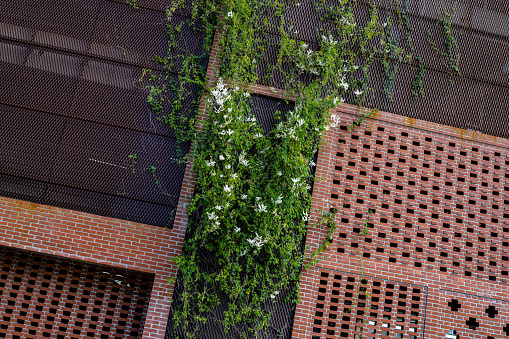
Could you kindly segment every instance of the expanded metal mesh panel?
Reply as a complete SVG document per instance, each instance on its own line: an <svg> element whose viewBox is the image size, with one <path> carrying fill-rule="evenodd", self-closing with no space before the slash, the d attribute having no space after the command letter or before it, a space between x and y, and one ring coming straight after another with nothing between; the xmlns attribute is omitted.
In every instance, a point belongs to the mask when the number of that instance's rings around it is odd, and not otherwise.
<svg viewBox="0 0 509 339"><path fill-rule="evenodd" d="M2 184L0 190L2 195L160 226L171 226L184 172L181 159L190 146L178 143L171 128L160 121L147 104L148 80L140 81L146 67L153 68L156 75L178 76L178 74L164 73L152 60L156 55L167 56L166 13L145 8L135 9L123 2L62 0L56 1L20 1L0 0L0 117L0 149ZM203 38L199 31L184 27L177 37L190 53L203 54ZM190 116L195 112L198 86L190 85L185 88L187 96L181 106L185 115ZM165 106L168 110L176 96L170 93L166 97ZM176 25L185 19L177 15L170 24Z"/></svg>
<svg viewBox="0 0 509 339"><path fill-rule="evenodd" d="M55 257L18 250L0 247L0 338L27 339L54 338L58 339L71 338L142 338L143 331L153 279L151 275Z"/></svg>
<svg viewBox="0 0 509 339"><path fill-rule="evenodd" d="M452 34L457 40L460 75L445 66L451 62L441 54L445 52L446 33L441 24L437 24L437 19L444 18L443 11L452 13L452 1L426 0L408 0L407 15L412 31L394 26L391 31L393 38L399 40L399 44L414 55L412 62L400 64L392 86L390 78L385 75L380 61L376 61L370 70L368 88L372 89L363 105L402 115L480 132L505 138L509 137L509 104L509 12L506 2L497 0L479 1L458 1L452 27ZM285 15L286 24L296 38L307 42L311 50L316 50L319 38L316 29L329 23L319 21L315 6L311 2L291 7ZM274 29L268 36L273 43L266 49L259 62L257 70L261 84L278 88L284 87L283 75L276 71L269 72L270 66L276 64L277 56L277 33ZM418 72L416 57L420 57L426 70L423 81L425 100L418 99L412 93L412 86ZM380 0L375 2L382 22L392 13L393 21L396 13L387 9L389 2ZM368 6L360 3L356 10L356 19L359 24L365 23L369 17ZM408 31L413 43L408 42L405 36ZM387 71L392 72L396 64L392 63ZM351 97L346 101L356 104L355 98ZM439 51L433 50L434 43Z"/></svg>
<svg viewBox="0 0 509 339"><path fill-rule="evenodd" d="M56 1L44 0L35 2L26 0L2 0L2 5L0 9L0 36L37 45L41 45L88 54L104 58L142 65L149 67L156 67L152 57L156 55L165 55L167 50L164 25L165 21L165 13L146 9L135 9L129 6L109 1L98 1L60 0Z"/></svg>

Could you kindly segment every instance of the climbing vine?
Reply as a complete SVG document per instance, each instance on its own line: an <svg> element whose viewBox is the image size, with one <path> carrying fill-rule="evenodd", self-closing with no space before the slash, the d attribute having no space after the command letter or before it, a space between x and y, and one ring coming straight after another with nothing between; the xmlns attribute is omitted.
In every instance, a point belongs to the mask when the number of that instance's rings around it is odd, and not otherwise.
<svg viewBox="0 0 509 339"><path fill-rule="evenodd" d="M438 47L436 43L431 40L433 34L428 30L428 40L436 54L442 57L442 61L449 75L461 75L459 67L460 53L457 40L452 31L452 23L456 13L457 1L455 1L450 12L447 11L445 7L441 6L439 11L440 19L435 23L443 28L444 37L443 47L443 51Z"/></svg>
<svg viewBox="0 0 509 339"><path fill-rule="evenodd" d="M301 269L305 262L314 263L331 242L335 229L335 209L325 211L316 225L310 223L311 188L314 178L314 161L324 131L329 129L330 110L346 101L362 106L368 94L369 70L375 60L381 59L387 79L386 90L392 99L392 86L400 62L411 59L411 51L406 51L391 29L394 25L411 31L404 4L395 3L396 16L380 23L378 9L370 2L366 8L367 16L362 25L356 21L357 0L317 0L304 4L296 0L175 0L167 10L168 55L156 57L156 61L164 68L163 72L146 71L143 77L149 91L148 103L161 121L173 127L179 142L193 144L187 161L192 159L196 182L196 191L188 207L189 221L182 255L176 258L182 290L172 308L174 325L184 329L187 338L197 337L202 323L213 322L227 332L239 337L263 337L270 328L269 320L273 312L268 305L285 297L287 302L298 302ZM258 122L253 107L249 84L271 82L295 99L295 105L289 112L275 112L275 127L271 130L263 129ZM293 15L306 4L317 18L316 42L306 42ZM302 246L308 227L326 225L327 233L324 242L306 259ZM207 83L205 68L215 33L219 37L217 81L211 86ZM179 45L179 38L185 32L197 32L204 36L204 51L198 55ZM196 89L205 96L207 116L199 133L194 132L199 101L188 102ZM177 22L177 11L186 11L188 20ZM367 110L361 116L357 125L375 111ZM421 79L415 87L421 93ZM150 174L155 175L155 169L149 169Z"/></svg>

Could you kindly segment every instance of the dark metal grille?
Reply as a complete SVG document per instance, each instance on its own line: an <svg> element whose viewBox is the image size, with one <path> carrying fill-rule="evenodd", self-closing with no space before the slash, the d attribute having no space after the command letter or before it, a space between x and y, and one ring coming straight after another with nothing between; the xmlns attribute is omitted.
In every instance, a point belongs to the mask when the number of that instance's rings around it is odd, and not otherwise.
<svg viewBox="0 0 509 339"><path fill-rule="evenodd" d="M164 71L153 60L156 55L165 56L168 49L165 32L166 17L160 1L146 2L149 7L135 9L123 2L100 0L86 1L66 0L50 1L0 0L0 120L0 194L6 196L171 228L173 215L179 194L184 171L181 159L190 146L177 143L172 130L159 121L146 102L148 92L145 81L140 81L145 67L159 72ZM179 36L189 53L203 54L203 36L186 27ZM186 115L192 114L198 91L197 87L188 87L190 95L182 105ZM184 20L182 16L174 15L172 23L176 24ZM129 155L137 155L136 163L129 159Z"/></svg>
<svg viewBox="0 0 509 339"><path fill-rule="evenodd" d="M153 279L151 275L103 266L12 249L0 247L0 338L27 339L54 338L58 339L71 338L142 338L143 331Z"/></svg>
<svg viewBox="0 0 509 339"><path fill-rule="evenodd" d="M431 42L435 43L440 52L444 52L445 35L443 27L437 24L441 7L451 13L451 2L429 0L407 0L409 24L414 28L410 33L412 40L414 60L409 63L401 64L392 87L388 86L389 81L383 74L381 63L377 61L370 70L370 80L367 87L371 89L364 104L369 107L402 115L506 138L509 138L509 10L507 2L499 0L468 0L458 1L455 18L452 22L452 35L458 39L460 76L449 73L444 64L445 59L433 50ZM316 50L318 41L317 28L321 25L313 2L306 2L289 10L285 18L287 24L292 27L295 37L307 42L311 49ZM266 78L267 69L276 62L276 52L278 37L275 31L268 35L275 45L266 49L259 62L258 71L262 84L278 88L284 83L281 75L276 71ZM412 85L418 72L416 57L421 57L426 70L423 81L425 100L417 99L412 95ZM410 52L410 47L405 37L405 29L394 28L392 34L400 40L400 45ZM360 1L357 12L357 22L362 23L369 19L368 7ZM388 15L387 5L393 1L374 1L379 8L380 19L382 23ZM354 97L346 98L349 103L355 103ZM384 86L391 87L384 91Z"/></svg>

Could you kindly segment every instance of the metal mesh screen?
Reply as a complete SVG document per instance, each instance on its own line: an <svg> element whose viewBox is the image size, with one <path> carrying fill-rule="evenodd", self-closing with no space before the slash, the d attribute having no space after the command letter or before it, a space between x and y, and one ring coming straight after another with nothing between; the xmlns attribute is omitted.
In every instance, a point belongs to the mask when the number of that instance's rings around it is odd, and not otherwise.
<svg viewBox="0 0 509 339"><path fill-rule="evenodd" d="M393 85L388 87L388 80L383 74L381 63L377 61L370 70L368 88L372 89L367 97L366 106L402 115L506 138L509 137L509 127L507 122L509 117L509 6L505 0L468 0L458 1L454 18L452 22L452 34L458 40L460 76L449 73L442 57L432 49L433 42L442 53L445 39L444 28L436 23L442 9L451 13L454 1L432 0L407 0L407 15L413 30L409 32L412 40L414 57L421 57L426 70L423 81L425 100L416 99L411 93L412 85L418 72L417 60L401 64ZM317 29L321 25L313 3L307 2L288 11L285 18L287 25L291 26L295 37L308 43L311 49L316 50L318 40ZM283 77L276 71L267 76L267 71L276 61L278 35L274 33L267 36L274 41L274 46L267 48L260 60L257 70L262 83L267 86L282 87ZM356 14L358 23L366 22L369 17L368 6L360 2ZM381 22L389 15L389 11L385 6L393 2L378 0L377 4ZM405 40L405 30L394 27L392 35L400 40L402 46L410 51L410 47ZM354 103L353 98L346 98L349 102Z"/></svg>
<svg viewBox="0 0 509 339"><path fill-rule="evenodd" d="M145 67L158 72L164 72L153 60L155 55L166 56L168 48L165 34L166 17L162 1L147 1L147 7L135 9L124 2L63 0L51 1L0 0L0 82L0 194L6 196L69 208L119 218L161 226L171 227L174 209L178 200L184 169L179 160L188 151L188 145L178 144L170 128L159 121L146 102L148 92L145 81L140 81ZM203 38L200 33L185 26L179 37L188 53L203 54ZM183 103L183 110L188 116L194 111L198 88L190 86L187 90L191 95ZM178 24L185 18L176 14L170 24ZM137 155L135 164L129 155Z"/></svg>

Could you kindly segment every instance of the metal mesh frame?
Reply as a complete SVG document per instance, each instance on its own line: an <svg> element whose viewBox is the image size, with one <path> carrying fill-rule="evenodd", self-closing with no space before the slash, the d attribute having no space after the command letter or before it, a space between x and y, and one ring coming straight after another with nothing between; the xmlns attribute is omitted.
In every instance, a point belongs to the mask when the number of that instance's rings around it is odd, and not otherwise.
<svg viewBox="0 0 509 339"><path fill-rule="evenodd" d="M409 21L413 29L410 33L414 48L412 61L401 64L393 85L388 91L393 94L392 100L383 88L389 82L383 74L381 63L378 59L369 70L370 80L367 85L369 92L363 105L397 114L505 138L509 138L509 28L509 7L505 2L497 0L480 1L476 0L459 0L455 17L452 23L452 32L458 41L460 75L450 73L443 63L443 59L433 50L431 42L435 43L440 52L444 51L444 30L437 22L441 2L437 0L407 0ZM285 17L286 24L293 27L294 37L305 42L315 51L318 47L317 28L328 23L320 22L312 2L308 2L288 11ZM276 71L267 78L267 69L276 63L278 34L275 30L266 36L273 42L266 50L259 61L257 71L263 85L281 88L284 83L283 76ZM421 57L426 71L423 80L425 100L417 99L412 94L412 85L418 72L416 57ZM368 6L360 1L356 13L356 19L359 24L366 23L369 17ZM389 9L385 8L389 1L375 1L382 21L389 15ZM395 28L393 34L399 37L403 47L410 51L410 47L404 37L405 31ZM346 97L347 102L357 104L353 97ZM445 9L450 12L451 7L450 3Z"/></svg>
<svg viewBox="0 0 509 339"><path fill-rule="evenodd" d="M140 81L146 69L152 69L157 74L179 75L169 72L153 61L156 55L165 57L167 52L165 1L140 1L141 8L134 9L123 1L94 0L90 1L65 0L49 1L2 0L0 8L0 71L3 75L0 87L0 195L159 226L171 227L184 173L182 158L188 151L190 145L177 142L171 129L159 120L147 105L148 81ZM203 38L198 24L196 31L185 25L178 38L188 53L204 56ZM196 100L200 93L197 86L187 86L188 96L182 104L184 115L191 116L196 110ZM186 20L186 11L181 11L172 17L171 26ZM177 57L183 51L175 51L173 57L176 70L183 59ZM175 98L170 92L165 104L167 108ZM202 57L202 66L206 66L208 60ZM137 155L136 164L129 155Z"/></svg>

